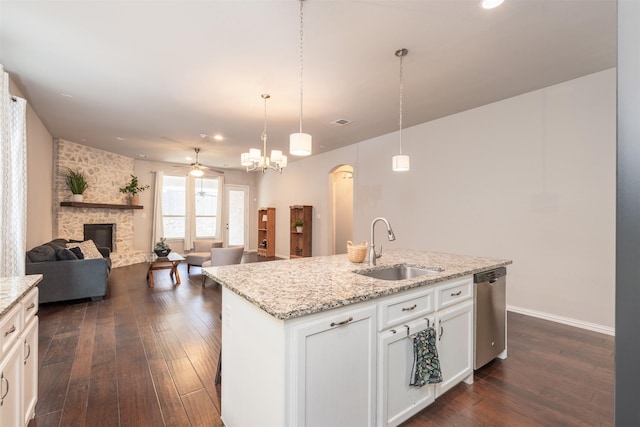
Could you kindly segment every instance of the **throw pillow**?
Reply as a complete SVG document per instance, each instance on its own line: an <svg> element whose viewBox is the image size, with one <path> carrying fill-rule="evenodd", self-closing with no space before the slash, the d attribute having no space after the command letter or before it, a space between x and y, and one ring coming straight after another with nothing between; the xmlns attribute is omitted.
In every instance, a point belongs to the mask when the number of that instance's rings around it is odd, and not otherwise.
<svg viewBox="0 0 640 427"><path fill-rule="evenodd" d="M77 260L78 258L71 250L64 248L60 248L56 249L56 257L57 259L62 261L67 260Z"/></svg>
<svg viewBox="0 0 640 427"><path fill-rule="evenodd" d="M42 262L55 261L56 259L55 251L52 247L45 244L45 245L38 246L32 249L28 253L28 257L31 262Z"/></svg>
<svg viewBox="0 0 640 427"><path fill-rule="evenodd" d="M68 243L67 248L79 247L85 259L98 259L103 258L102 254L100 253L93 240L89 240L79 243Z"/></svg>
<svg viewBox="0 0 640 427"><path fill-rule="evenodd" d="M75 255L77 259L84 259L84 256L79 247L78 247L69 248L69 250Z"/></svg>
<svg viewBox="0 0 640 427"><path fill-rule="evenodd" d="M66 246L67 240L59 238L57 238L45 244L52 247L55 249L61 248L65 248Z"/></svg>

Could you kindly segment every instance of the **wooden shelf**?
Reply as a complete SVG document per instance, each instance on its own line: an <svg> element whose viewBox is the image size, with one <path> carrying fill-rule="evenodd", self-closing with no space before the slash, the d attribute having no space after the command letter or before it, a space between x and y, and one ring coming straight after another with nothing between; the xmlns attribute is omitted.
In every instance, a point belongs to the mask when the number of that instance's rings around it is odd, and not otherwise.
<svg viewBox="0 0 640 427"><path fill-rule="evenodd" d="M92 203L80 202L74 202L64 201L60 202L60 206L65 207L81 208L102 209L117 209L128 210L143 209L143 206L139 205L117 204Z"/></svg>
<svg viewBox="0 0 640 427"><path fill-rule="evenodd" d="M312 256L312 206L306 205L295 205L290 207L290 255L289 253L290 258L299 258ZM302 231L298 232L296 228L293 224L297 220L301 220L303 223Z"/></svg>
<svg viewBox="0 0 640 427"><path fill-rule="evenodd" d="M275 208L268 207L270 208L260 208L258 211L258 246L257 255L264 257L275 257ZM262 247L262 242L266 240L266 248Z"/></svg>

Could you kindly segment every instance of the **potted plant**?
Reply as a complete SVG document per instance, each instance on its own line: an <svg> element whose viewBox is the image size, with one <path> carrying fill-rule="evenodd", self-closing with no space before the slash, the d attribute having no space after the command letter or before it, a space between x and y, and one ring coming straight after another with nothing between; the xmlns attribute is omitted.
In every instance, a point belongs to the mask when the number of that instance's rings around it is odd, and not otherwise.
<svg viewBox="0 0 640 427"><path fill-rule="evenodd" d="M302 232L303 230L303 220L301 219L297 219L293 222L292 226L295 227L297 232Z"/></svg>
<svg viewBox="0 0 640 427"><path fill-rule="evenodd" d="M66 168L61 174L64 178L66 186L72 193L72 202L83 202L83 194L89 186L87 180L85 176L81 171L68 168Z"/></svg>
<svg viewBox="0 0 640 427"><path fill-rule="evenodd" d="M128 197L128 201L130 205L139 205L139 198L138 193L143 191L149 188L149 185L140 186L138 180L137 176L130 175L131 179L130 179L129 183L124 186L119 188L119 192L126 194Z"/></svg>
<svg viewBox="0 0 640 427"><path fill-rule="evenodd" d="M170 252L171 252L170 246L166 243L166 238L162 237L161 237L159 242L155 243L154 251L158 257L167 257Z"/></svg>

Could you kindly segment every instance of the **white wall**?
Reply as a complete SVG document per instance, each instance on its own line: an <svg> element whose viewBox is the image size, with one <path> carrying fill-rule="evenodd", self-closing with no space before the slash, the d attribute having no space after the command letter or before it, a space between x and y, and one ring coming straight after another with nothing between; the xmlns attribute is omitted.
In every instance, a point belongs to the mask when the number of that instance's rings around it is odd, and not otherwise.
<svg viewBox="0 0 640 427"><path fill-rule="evenodd" d="M53 173L53 138L40 119L34 111L27 100L26 122L27 136L27 217L26 248L29 249L53 239L53 190L54 186ZM11 94L24 98L23 94L10 77L9 88Z"/></svg>
<svg viewBox="0 0 640 427"><path fill-rule="evenodd" d="M336 165L354 164L354 241L369 240L370 221L377 216L387 217L393 225L397 240L387 243L381 229L375 240L387 247L424 249L509 259L515 262L508 270L508 303L512 308L608 332L612 332L614 324L616 94L615 68L409 128L404 130L404 151L411 156L412 168L407 174L391 172L391 158L398 150L397 132L292 163L282 175L267 174L259 182L258 205L277 207L276 253L288 254L287 230L288 206L292 204L310 204L314 206L314 255L330 254L330 229L328 203L328 174Z"/></svg>

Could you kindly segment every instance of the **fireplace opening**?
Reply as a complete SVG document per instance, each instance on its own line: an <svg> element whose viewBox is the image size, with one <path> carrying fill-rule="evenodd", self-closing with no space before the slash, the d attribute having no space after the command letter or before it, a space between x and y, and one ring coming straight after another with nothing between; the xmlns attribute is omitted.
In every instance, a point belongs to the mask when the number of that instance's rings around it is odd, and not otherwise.
<svg viewBox="0 0 640 427"><path fill-rule="evenodd" d="M93 240L97 247L105 247L109 248L113 253L114 249L114 238L115 224L84 224L84 240Z"/></svg>

